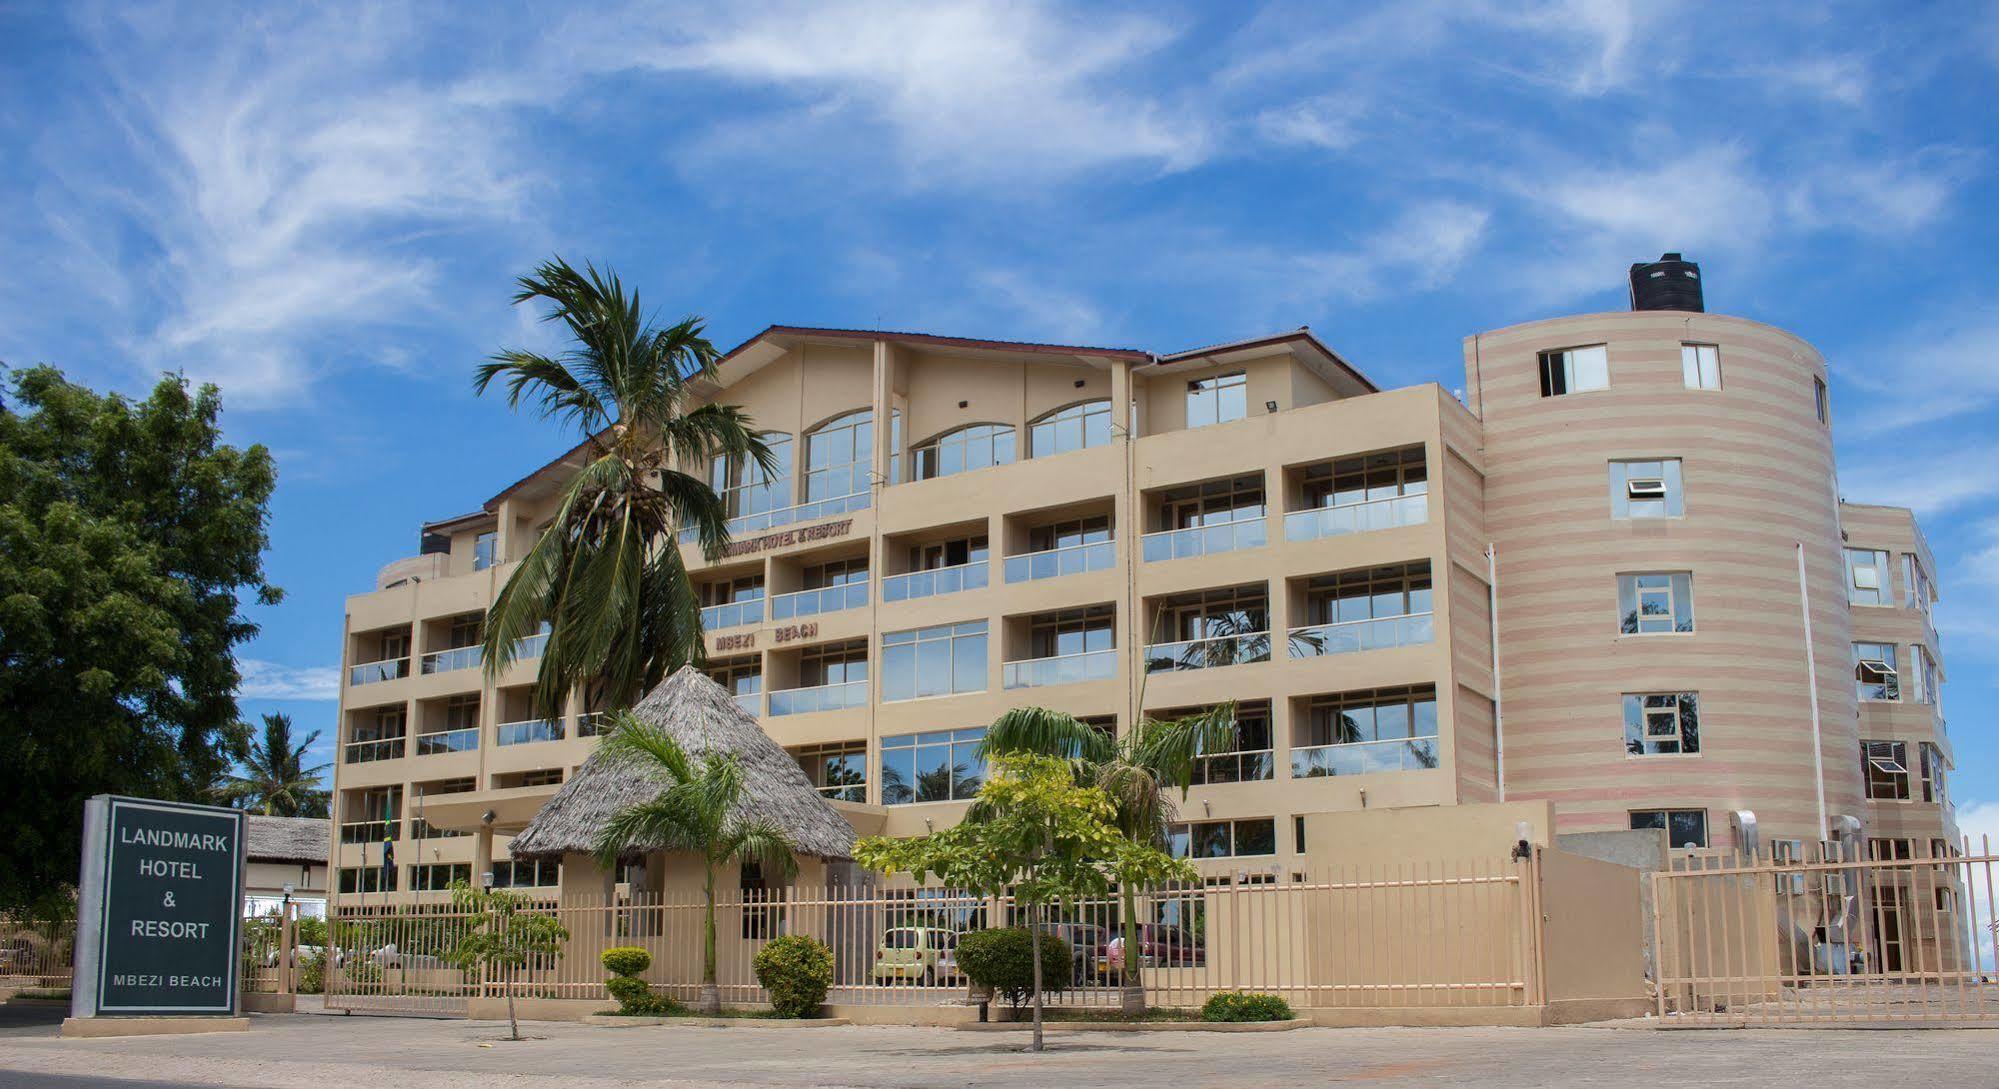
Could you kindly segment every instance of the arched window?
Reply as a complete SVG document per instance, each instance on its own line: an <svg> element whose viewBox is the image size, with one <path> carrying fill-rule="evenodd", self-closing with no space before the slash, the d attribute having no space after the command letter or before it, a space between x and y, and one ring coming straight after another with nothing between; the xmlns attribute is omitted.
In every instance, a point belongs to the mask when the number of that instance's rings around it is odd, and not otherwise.
<svg viewBox="0 0 1999 1089"><path fill-rule="evenodd" d="M1111 407L1108 399L1076 403L1045 415L1031 425L1029 457L1040 457L1109 444L1111 436Z"/></svg>
<svg viewBox="0 0 1999 1089"><path fill-rule="evenodd" d="M914 478L918 480L947 476L966 471L1013 463L1015 459L1015 433L1013 427L997 424L973 424L945 433L927 444L914 448Z"/></svg>
<svg viewBox="0 0 1999 1089"><path fill-rule="evenodd" d="M803 502L842 497L867 491L869 486L868 474L873 460L872 409L863 409L839 416L821 425L806 436L806 469Z"/></svg>
<svg viewBox="0 0 1999 1089"><path fill-rule="evenodd" d="M783 432L765 432L756 436L767 445L776 464L773 473L766 474L755 459L718 457L711 461L709 479L710 487L724 500L726 512L729 517L760 514L789 505L789 474L791 470L791 435Z"/></svg>

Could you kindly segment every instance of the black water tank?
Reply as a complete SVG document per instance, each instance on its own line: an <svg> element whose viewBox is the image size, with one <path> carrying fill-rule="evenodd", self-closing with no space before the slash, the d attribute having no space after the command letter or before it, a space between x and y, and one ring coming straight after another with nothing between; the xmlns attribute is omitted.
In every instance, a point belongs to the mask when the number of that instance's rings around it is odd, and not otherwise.
<svg viewBox="0 0 1999 1089"><path fill-rule="evenodd" d="M1698 264L1684 260L1679 252L1664 253L1657 262L1633 264L1630 269L1631 308L1637 311L1658 310L1704 312L1704 300Z"/></svg>
<svg viewBox="0 0 1999 1089"><path fill-rule="evenodd" d="M437 554L449 554L451 547L450 538L446 535L434 533L423 533L420 537L420 554L424 555Z"/></svg>

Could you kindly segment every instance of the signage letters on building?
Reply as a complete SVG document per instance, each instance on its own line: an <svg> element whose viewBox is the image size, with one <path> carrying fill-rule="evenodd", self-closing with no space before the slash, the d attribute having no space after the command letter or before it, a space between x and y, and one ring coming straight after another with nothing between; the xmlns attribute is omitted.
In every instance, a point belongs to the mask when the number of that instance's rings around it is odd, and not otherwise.
<svg viewBox="0 0 1999 1089"><path fill-rule="evenodd" d="M847 535L851 530L853 519L839 521L781 531L742 541L733 541L723 548L722 555L728 557L750 554L800 543Z"/></svg>

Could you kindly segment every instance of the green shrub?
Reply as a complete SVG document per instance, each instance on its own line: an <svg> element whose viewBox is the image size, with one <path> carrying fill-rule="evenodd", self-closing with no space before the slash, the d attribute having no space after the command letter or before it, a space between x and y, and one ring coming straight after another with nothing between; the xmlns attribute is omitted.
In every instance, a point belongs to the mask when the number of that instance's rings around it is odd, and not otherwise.
<svg viewBox="0 0 1999 1089"><path fill-rule="evenodd" d="M324 989L324 975L325 957L323 953L306 953L299 956L297 963L297 992L304 994L321 994Z"/></svg>
<svg viewBox="0 0 1999 1089"><path fill-rule="evenodd" d="M1201 1015L1204 1022L1262 1022L1291 1020L1294 1012L1284 999L1273 994L1235 991L1220 991L1212 995L1203 1006Z"/></svg>
<svg viewBox="0 0 1999 1089"><path fill-rule="evenodd" d="M833 956L829 947L811 936L793 934L775 938L758 951L753 959L753 967L759 982L769 995L776 1016L783 1018L803 1018L817 1016L829 989L833 973Z"/></svg>
<svg viewBox="0 0 1999 1089"><path fill-rule="evenodd" d="M974 983L989 988L1017 1009L1030 1000L1033 988L1033 967L1029 930L1024 927L986 929L969 933L960 939L957 951L957 962L961 971ZM1067 942L1054 935L1043 933L1040 946L1044 993L1063 990L1070 984L1072 971L1071 951Z"/></svg>
<svg viewBox="0 0 1999 1089"><path fill-rule="evenodd" d="M606 988L612 998L619 1002L619 1014L629 1016L666 1016L679 1006L669 997L653 993L648 983L638 976L651 965L651 954L641 947L613 947L600 954L600 963L614 975L606 983Z"/></svg>
<svg viewBox="0 0 1999 1089"><path fill-rule="evenodd" d="M605 950L600 957L602 966L616 976L636 976L647 970L651 963L651 955L646 949L639 947L613 947Z"/></svg>

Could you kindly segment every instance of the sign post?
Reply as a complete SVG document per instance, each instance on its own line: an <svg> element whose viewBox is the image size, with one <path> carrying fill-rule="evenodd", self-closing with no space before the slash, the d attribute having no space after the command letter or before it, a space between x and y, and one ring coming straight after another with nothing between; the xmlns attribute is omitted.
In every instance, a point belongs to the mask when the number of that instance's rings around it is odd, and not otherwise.
<svg viewBox="0 0 1999 1089"><path fill-rule="evenodd" d="M71 1020L63 1026L66 1035L101 1035L138 1030L136 1023L120 1027L105 1023L114 1019L189 1018L236 1018L240 1011L241 927L246 821L239 810L100 794L86 802ZM198 1026L185 1023L150 1031L199 1031ZM238 1022L214 1028L240 1028Z"/></svg>

